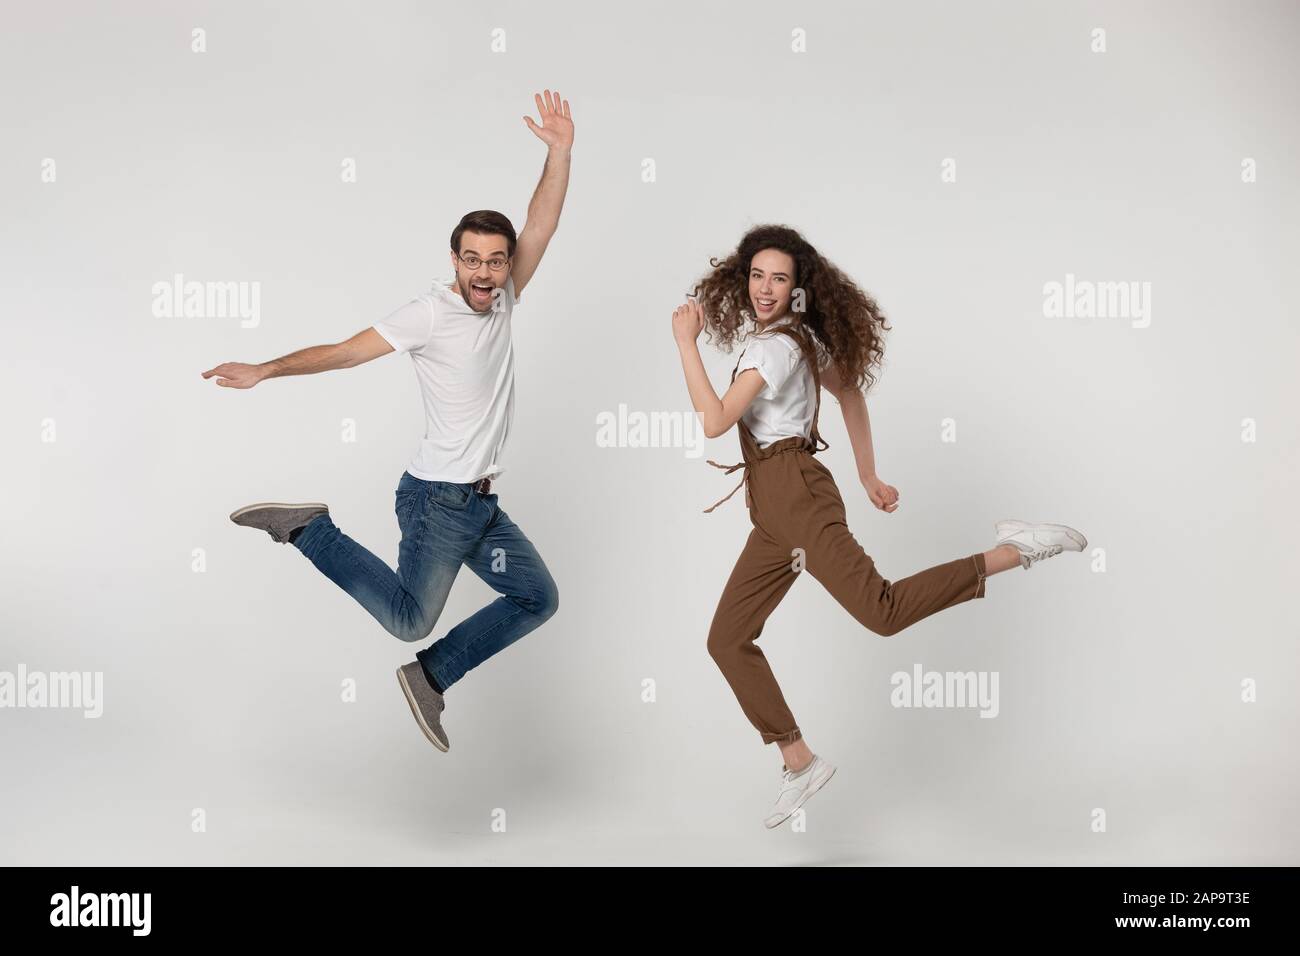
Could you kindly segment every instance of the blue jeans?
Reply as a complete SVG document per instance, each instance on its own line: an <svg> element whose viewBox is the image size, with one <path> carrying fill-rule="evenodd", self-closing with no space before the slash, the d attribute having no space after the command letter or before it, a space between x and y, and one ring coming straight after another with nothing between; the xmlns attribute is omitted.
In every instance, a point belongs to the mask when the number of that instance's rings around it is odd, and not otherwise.
<svg viewBox="0 0 1300 956"><path fill-rule="evenodd" d="M404 471L396 490L395 510L402 535L396 574L381 560L338 529L328 514L315 517L293 543L319 570L361 604L391 635L410 643L427 637L437 622L461 564L465 564L502 596L451 629L445 636L417 654L426 672L445 690L473 668L548 620L558 609L558 589L535 547L497 504L497 495L477 493L472 485L421 480Z"/></svg>

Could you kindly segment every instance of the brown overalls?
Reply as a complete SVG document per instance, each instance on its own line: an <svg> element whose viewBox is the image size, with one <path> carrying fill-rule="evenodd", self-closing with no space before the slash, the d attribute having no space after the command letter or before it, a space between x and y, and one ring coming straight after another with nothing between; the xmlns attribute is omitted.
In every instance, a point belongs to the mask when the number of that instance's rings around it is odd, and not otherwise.
<svg viewBox="0 0 1300 956"><path fill-rule="evenodd" d="M745 714L766 742L799 740L802 735L757 641L765 622L798 577L801 564L864 628L883 636L892 635L938 611L984 595L986 569L982 552L944 563L892 583L879 574L874 563L847 528L843 502L830 471L813 456L828 447L817 432L821 388L817 356L804 336L785 326L780 330L798 340L813 373L816 400L810 438L789 437L761 449L742 419L738 422L743 462L730 467L708 462L730 473L744 467L747 502L753 528L721 596L708 636L708 649L735 694Z"/></svg>

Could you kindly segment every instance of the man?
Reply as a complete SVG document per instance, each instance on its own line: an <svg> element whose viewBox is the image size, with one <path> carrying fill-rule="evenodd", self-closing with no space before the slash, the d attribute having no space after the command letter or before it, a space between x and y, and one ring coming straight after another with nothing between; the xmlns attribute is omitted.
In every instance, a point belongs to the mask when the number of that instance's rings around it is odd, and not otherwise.
<svg viewBox="0 0 1300 956"><path fill-rule="evenodd" d="M514 411L514 368L510 326L513 306L534 273L558 225L568 180L573 128L568 102L547 90L535 99L542 123L525 116L526 125L549 147L543 174L528 207L527 221L518 236L506 216L486 209L466 214L451 234L451 264L455 275L345 342L305 349L259 365L225 363L201 374L224 387L251 388L263 379L353 367L393 351L410 352L425 404L426 433L410 465L397 484L395 509L402 535L397 572L336 527L325 504L253 504L232 513L235 524L267 531L276 542L290 543L399 639L414 642L430 635L461 565L467 565L501 595L397 670L399 683L423 733L441 752L450 748L441 720L447 690L468 671L545 622L558 608L558 590L535 547L499 506L491 480L503 471L501 462Z"/></svg>

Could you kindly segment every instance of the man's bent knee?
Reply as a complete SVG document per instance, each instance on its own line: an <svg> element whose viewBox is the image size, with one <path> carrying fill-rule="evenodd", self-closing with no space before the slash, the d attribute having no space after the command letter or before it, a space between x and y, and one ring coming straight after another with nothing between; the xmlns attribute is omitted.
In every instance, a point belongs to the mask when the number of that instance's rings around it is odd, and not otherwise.
<svg viewBox="0 0 1300 956"><path fill-rule="evenodd" d="M545 580L527 599L524 604L527 610L544 621L549 619L557 613L559 608L559 594L558 587L552 578L548 575Z"/></svg>
<svg viewBox="0 0 1300 956"><path fill-rule="evenodd" d="M431 634L436 623L436 619L429 620L417 611L399 614L394 621L390 631L396 638L404 642L411 643L422 641Z"/></svg>

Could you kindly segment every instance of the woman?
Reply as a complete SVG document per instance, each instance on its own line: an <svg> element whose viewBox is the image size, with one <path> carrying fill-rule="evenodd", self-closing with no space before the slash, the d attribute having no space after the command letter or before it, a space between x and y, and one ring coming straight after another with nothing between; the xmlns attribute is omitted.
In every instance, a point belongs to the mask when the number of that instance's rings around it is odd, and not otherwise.
<svg viewBox="0 0 1300 956"><path fill-rule="evenodd" d="M757 643L765 621L802 571L807 569L863 626L880 635L894 634L940 610L984 596L986 577L1019 565L1024 568L1064 550L1083 551L1087 540L1077 531L1061 525L1000 521L996 547L941 564L892 583L883 577L846 527L843 501L830 471L813 456L827 446L816 431L822 386L839 400L861 481L873 505L887 513L898 509L899 492L877 476L864 390L872 385L883 353L882 332L889 329L874 300L822 256L794 229L766 224L749 230L732 256L710 260L713 269L694 287L695 298L674 310L672 322L691 399L708 437L717 437L738 424L743 462L725 469L729 473L741 468L753 528L718 603L708 638L708 649L764 743L777 742L783 761L780 791L765 824L771 829L786 820L833 775L835 767L810 750ZM708 379L696 342L703 329L727 351L739 340L745 345L726 393L720 399ZM755 325L750 335L742 335L747 318Z"/></svg>

